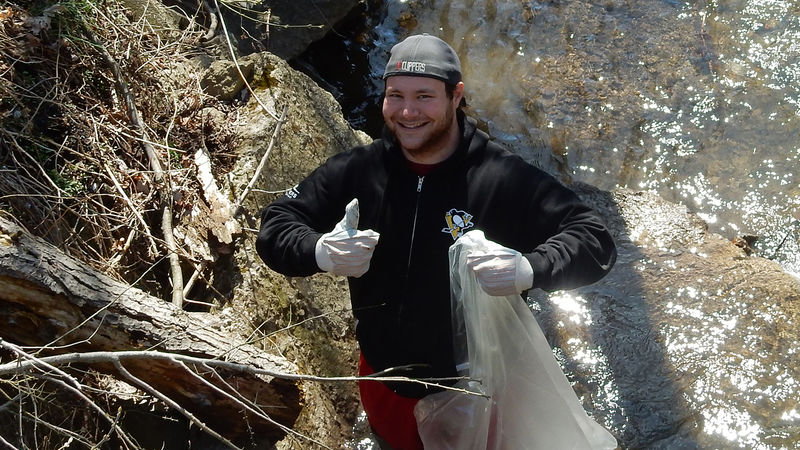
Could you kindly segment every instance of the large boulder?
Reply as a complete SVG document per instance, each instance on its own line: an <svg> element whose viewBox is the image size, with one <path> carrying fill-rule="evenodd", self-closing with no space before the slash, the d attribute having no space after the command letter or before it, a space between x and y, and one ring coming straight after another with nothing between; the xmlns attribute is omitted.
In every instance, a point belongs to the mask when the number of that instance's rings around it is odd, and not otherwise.
<svg viewBox="0 0 800 450"><path fill-rule="evenodd" d="M249 183L269 146L280 116L286 107L286 118L279 131L279 136L268 158L264 171L254 184L255 189L244 202L244 219L253 230L258 227L260 210L307 175L329 156L370 140L367 136L352 129L343 118L340 108L333 97L303 74L290 68L284 60L268 52L244 57L242 62L252 68L251 84L255 89L255 94L240 111L238 122L237 165L228 175L229 185L234 187L233 198ZM302 372L322 376L353 376L356 372L357 351L346 279L325 274L304 278L287 278L268 269L255 253L255 233L250 233L238 241L233 264L228 273L233 274L231 307L241 319L242 330L259 340L266 349L277 350L298 365ZM357 387L353 381L330 383L303 383L306 405L295 425L295 430L333 448L339 448L351 435L358 410ZM310 448L307 443L290 436L282 445L286 448Z"/></svg>
<svg viewBox="0 0 800 450"><path fill-rule="evenodd" d="M270 27L267 50L285 59L292 59L300 54L313 42L320 39L333 29L335 33L335 25L349 14L362 1L356 0L305 0L301 1L268 1L272 20L275 24Z"/></svg>

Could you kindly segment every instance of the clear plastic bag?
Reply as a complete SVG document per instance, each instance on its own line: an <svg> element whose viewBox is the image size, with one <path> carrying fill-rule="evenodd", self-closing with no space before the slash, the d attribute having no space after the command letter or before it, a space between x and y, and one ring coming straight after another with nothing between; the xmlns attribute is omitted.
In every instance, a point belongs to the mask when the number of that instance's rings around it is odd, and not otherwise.
<svg viewBox="0 0 800 450"><path fill-rule="evenodd" d="M445 391L422 398L415 409L420 434L426 450L509 450L532 449L616 449L616 441L611 434L587 415L558 364L546 339L522 296L492 297L482 290L465 260L470 250L483 250L485 240L480 230L474 230L461 237L450 249L453 323L456 360L463 362L459 366L460 374L479 381L461 381L456 386L482 395Z"/></svg>

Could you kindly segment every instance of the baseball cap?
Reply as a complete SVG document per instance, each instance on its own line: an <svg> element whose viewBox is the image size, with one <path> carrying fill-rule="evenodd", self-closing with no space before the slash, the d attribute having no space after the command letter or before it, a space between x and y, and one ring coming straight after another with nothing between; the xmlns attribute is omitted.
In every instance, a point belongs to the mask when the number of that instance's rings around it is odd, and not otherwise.
<svg viewBox="0 0 800 450"><path fill-rule="evenodd" d="M399 75L432 77L453 85L458 84L462 79L460 60L452 47L439 38L426 33L409 37L392 47L383 78Z"/></svg>

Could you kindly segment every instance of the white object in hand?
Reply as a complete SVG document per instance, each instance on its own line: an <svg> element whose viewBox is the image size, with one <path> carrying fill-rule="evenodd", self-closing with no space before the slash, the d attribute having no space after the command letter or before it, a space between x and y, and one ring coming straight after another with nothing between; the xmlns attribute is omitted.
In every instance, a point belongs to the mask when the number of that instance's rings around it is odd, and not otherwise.
<svg viewBox="0 0 800 450"><path fill-rule="evenodd" d="M315 255L317 264L321 270L338 275L354 277L359 277L368 271L372 255L380 234L372 230L361 231L357 230L359 219L359 205L357 199L353 199L345 208L345 214L341 221L334 226L333 230L322 235L315 245Z"/></svg>
<svg viewBox="0 0 800 450"><path fill-rule="evenodd" d="M485 238L480 230L473 230L468 233L473 235L473 239L482 240L482 251L472 251L467 255L466 262L468 267L474 272L481 287L485 292L493 296L504 296L518 294L533 287L534 273L530 263L520 252L503 246Z"/></svg>

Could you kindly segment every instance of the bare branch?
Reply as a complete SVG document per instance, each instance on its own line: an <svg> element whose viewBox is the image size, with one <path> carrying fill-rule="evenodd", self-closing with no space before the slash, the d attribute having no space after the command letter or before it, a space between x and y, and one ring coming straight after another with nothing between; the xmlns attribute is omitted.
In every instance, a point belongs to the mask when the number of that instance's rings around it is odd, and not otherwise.
<svg viewBox="0 0 800 450"><path fill-rule="evenodd" d="M117 352L96 352L74 353L44 357L19 363L8 363L0 365L0 376L27 371L43 363L48 367L65 365L75 363L105 363L130 359L137 360L157 360L199 365L252 375L259 375L298 381L333 382L350 382L368 380L386 382L403 382L419 384L429 387L483 396L484 395L438 383L460 380L473 380L467 377L456 377L417 379L399 376L382 376L382 374L401 371L403 367L390 369L365 377L350 376L328 377L290 373L257 368L253 366L224 361L156 351L121 351ZM9 345L0 340L0 346Z"/></svg>
<svg viewBox="0 0 800 450"><path fill-rule="evenodd" d="M238 394L237 390L233 387L221 376L217 372L214 368L204 365L207 368L232 392L237 395L225 391L212 383L192 370L183 362L177 361L183 368L194 377L213 390L233 401L241 403L244 408L259 417L271 423L277 427L283 430L288 434L296 435L301 438L315 443L325 448L329 447L309 437L297 432L292 429L281 424L274 420L259 407L246 398Z"/></svg>
<svg viewBox="0 0 800 450"><path fill-rule="evenodd" d="M159 391L132 374L123 366L118 358L115 357L111 359L114 365L128 380L132 381L143 390L149 393L183 415L205 432L213 436L232 449L239 449L233 443L209 427L195 416L169 397Z"/></svg>
<svg viewBox="0 0 800 450"><path fill-rule="evenodd" d="M140 136L140 142L149 158L150 164L153 171L156 183L161 194L162 212L162 231L167 248L171 269L172 291L172 303L178 307L182 307L183 301L183 279L179 256L173 233L172 218L172 207L171 182L165 175L159 156L155 149L150 143L147 131L141 120L132 95L118 64L87 26L84 31L88 39L95 46L114 75L116 88L125 101L130 122Z"/></svg>
<svg viewBox="0 0 800 450"><path fill-rule="evenodd" d="M133 204L114 175L108 164L102 164L108 174L117 190L124 199L126 204L143 227L149 239L151 245L150 249L151 255L157 255L157 246L150 233L148 225L137 209Z"/></svg>
<svg viewBox="0 0 800 450"><path fill-rule="evenodd" d="M255 93L243 73L238 63L236 55L229 37L227 27L225 23L224 18L221 14L218 1L214 0L215 5L219 16L219 22L221 23L231 56L236 68L248 91L261 107L264 111L275 119L280 121L276 114L267 107Z"/></svg>
<svg viewBox="0 0 800 450"><path fill-rule="evenodd" d="M136 446L124 430L119 427L117 420L113 419L101 408L93 401L82 392L83 387L75 378L45 361L35 357L22 350L20 347L0 339L0 346L11 351L19 357L25 359L24 363L17 361L6 364L20 367L28 363L29 367L35 368L56 374L59 378L45 375L42 377L49 381L59 385L68 390L76 395L111 424L113 428L126 445L134 449Z"/></svg>
<svg viewBox="0 0 800 450"><path fill-rule="evenodd" d="M276 142L282 125L285 121L288 107L284 106L281 116L277 122L266 151L262 157L254 174L247 186L242 192L238 198L234 207L234 211L238 212L241 208L245 199L252 189L254 185L260 176L266 164L268 157Z"/></svg>

